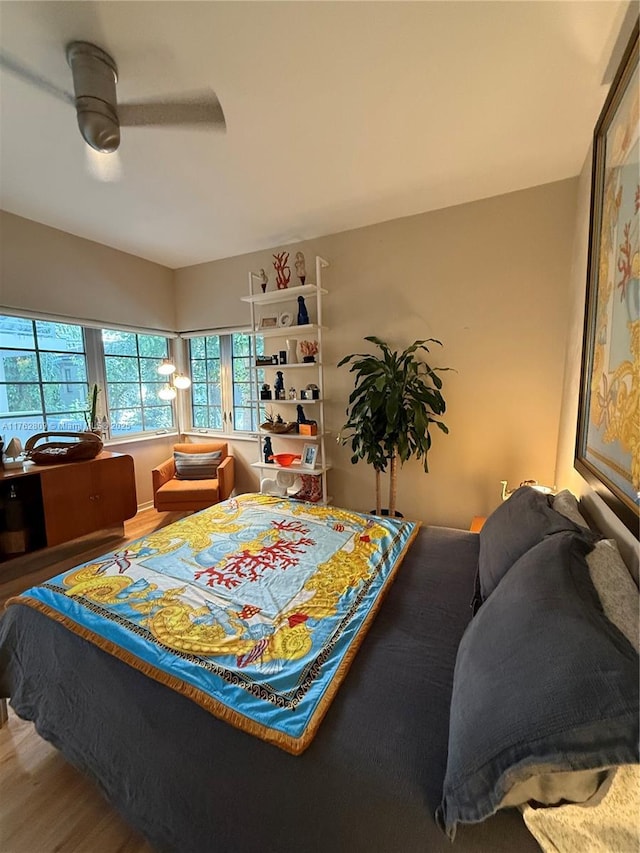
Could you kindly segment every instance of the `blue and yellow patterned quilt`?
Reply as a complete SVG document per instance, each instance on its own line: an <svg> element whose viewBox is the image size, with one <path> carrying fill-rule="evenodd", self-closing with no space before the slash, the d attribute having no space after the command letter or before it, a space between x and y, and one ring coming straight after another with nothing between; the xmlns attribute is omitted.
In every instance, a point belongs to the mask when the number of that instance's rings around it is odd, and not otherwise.
<svg viewBox="0 0 640 853"><path fill-rule="evenodd" d="M191 698L217 716L292 753L300 753L309 745L417 530L418 524L252 493L229 500L159 530L116 551L64 573L8 602L35 607L129 664Z"/></svg>

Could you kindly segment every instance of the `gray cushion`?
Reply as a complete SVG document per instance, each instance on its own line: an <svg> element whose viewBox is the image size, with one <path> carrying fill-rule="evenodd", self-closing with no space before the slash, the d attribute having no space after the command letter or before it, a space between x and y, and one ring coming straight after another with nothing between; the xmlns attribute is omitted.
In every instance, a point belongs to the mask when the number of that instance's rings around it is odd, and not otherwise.
<svg viewBox="0 0 640 853"><path fill-rule="evenodd" d="M615 540L601 539L587 556L587 562L592 581L600 599L605 616L624 634L636 651L639 650L640 617L638 591L634 581L622 559Z"/></svg>
<svg viewBox="0 0 640 853"><path fill-rule="evenodd" d="M187 453L178 451L174 451L174 458L176 470L176 479L189 480L213 479L217 478L217 470L222 458L222 451L218 451L206 453Z"/></svg>
<svg viewBox="0 0 640 853"><path fill-rule="evenodd" d="M594 789L604 777L602 769L638 761L638 656L620 632L604 615L584 558L592 544L579 534L562 532L547 538L526 553L510 570L467 628L458 650L451 707L448 763L438 820L453 838L458 823L473 823L484 820L512 798L508 797L515 787L537 775L594 770ZM576 786L569 783L564 791L555 785L547 794L553 803L575 798Z"/></svg>
<svg viewBox="0 0 640 853"><path fill-rule="evenodd" d="M581 527L589 528L589 524L580 511L578 502L576 498L570 491L565 489L556 494L552 500L553 509L568 518Z"/></svg>
<svg viewBox="0 0 640 853"><path fill-rule="evenodd" d="M523 486L515 491L511 497L502 503L486 521L480 533L480 547L478 573L482 599L487 599L507 572L521 556L547 536L563 531L581 532L595 541L599 536L587 532L551 507L552 498L528 486Z"/></svg>

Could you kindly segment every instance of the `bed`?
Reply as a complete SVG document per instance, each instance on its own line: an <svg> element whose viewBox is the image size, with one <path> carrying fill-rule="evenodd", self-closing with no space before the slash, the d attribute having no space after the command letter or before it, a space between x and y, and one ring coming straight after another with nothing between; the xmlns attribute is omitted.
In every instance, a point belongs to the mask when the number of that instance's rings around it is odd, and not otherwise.
<svg viewBox="0 0 640 853"><path fill-rule="evenodd" d="M0 618L0 697L8 696L17 715L34 722L39 734L59 748L68 760L95 780L109 801L160 851L243 851L381 851L444 851L452 848L433 818L442 800L449 745L450 708L458 648L471 617L480 546L478 534L430 526L419 530L392 582L384 590L384 599L314 737L301 755L295 755L223 721L190 698L149 677L31 606L15 603ZM507 807L483 822L457 827L456 851L534 851L539 849L517 810Z"/></svg>

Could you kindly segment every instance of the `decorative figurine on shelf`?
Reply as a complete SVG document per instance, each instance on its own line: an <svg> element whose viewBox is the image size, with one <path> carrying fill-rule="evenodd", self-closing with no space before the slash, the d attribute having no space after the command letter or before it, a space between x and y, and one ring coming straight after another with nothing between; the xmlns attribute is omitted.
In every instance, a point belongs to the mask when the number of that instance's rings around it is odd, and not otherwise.
<svg viewBox="0 0 640 853"><path fill-rule="evenodd" d="M318 352L318 345L316 341L303 341L300 342L300 347L303 357L303 363L311 363L315 362L315 357Z"/></svg>
<svg viewBox="0 0 640 853"><path fill-rule="evenodd" d="M287 251L272 255L275 259L273 265L276 271L276 283L278 289L287 289L290 280L291 272L288 264L289 254Z"/></svg>
<svg viewBox="0 0 640 853"><path fill-rule="evenodd" d="M296 389L293 387L291 387L288 392L290 401L291 400L295 400L296 398Z"/></svg>
<svg viewBox="0 0 640 853"><path fill-rule="evenodd" d="M298 306L297 325L304 325L309 324L309 317L305 302L303 296L298 296Z"/></svg>
<svg viewBox="0 0 640 853"><path fill-rule="evenodd" d="M298 425L309 423L304 413L302 405L298 404L297 407L297 421Z"/></svg>
<svg viewBox="0 0 640 853"><path fill-rule="evenodd" d="M273 450L271 442L271 439L268 435L264 440L263 448L264 462L268 464L274 464L272 458L269 458L273 456Z"/></svg>
<svg viewBox="0 0 640 853"><path fill-rule="evenodd" d="M259 276L260 280L260 285L263 293L265 293L268 285L269 280L264 268L261 268Z"/></svg>
<svg viewBox="0 0 640 853"><path fill-rule="evenodd" d="M300 251L298 251L295 256L295 260L294 265L296 270L296 274L300 281L301 285L305 285L306 275L306 270L305 259L304 254Z"/></svg>
<svg viewBox="0 0 640 853"><path fill-rule="evenodd" d="M260 400L272 400L272 393L270 387L268 383L263 383L260 393Z"/></svg>
<svg viewBox="0 0 640 853"><path fill-rule="evenodd" d="M275 398L277 400L282 400L286 399L285 394L284 382L283 375L283 371L276 371L276 379L274 384Z"/></svg>

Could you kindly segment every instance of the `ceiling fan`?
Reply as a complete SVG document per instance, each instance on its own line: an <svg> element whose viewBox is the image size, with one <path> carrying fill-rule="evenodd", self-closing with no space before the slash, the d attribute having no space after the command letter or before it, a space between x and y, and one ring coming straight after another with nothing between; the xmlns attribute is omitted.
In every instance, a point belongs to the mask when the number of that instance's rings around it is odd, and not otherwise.
<svg viewBox="0 0 640 853"><path fill-rule="evenodd" d="M69 93L27 68L6 54L0 54L0 67L75 107L80 131L87 144L97 152L110 154L117 151L120 143L120 128L128 126L197 126L225 131L226 125L223 110L215 93L210 90L187 94L178 99L170 98L134 103L118 104L116 95L117 67L111 56L104 50L89 42L73 41L66 46L66 57L73 74L74 94Z"/></svg>

